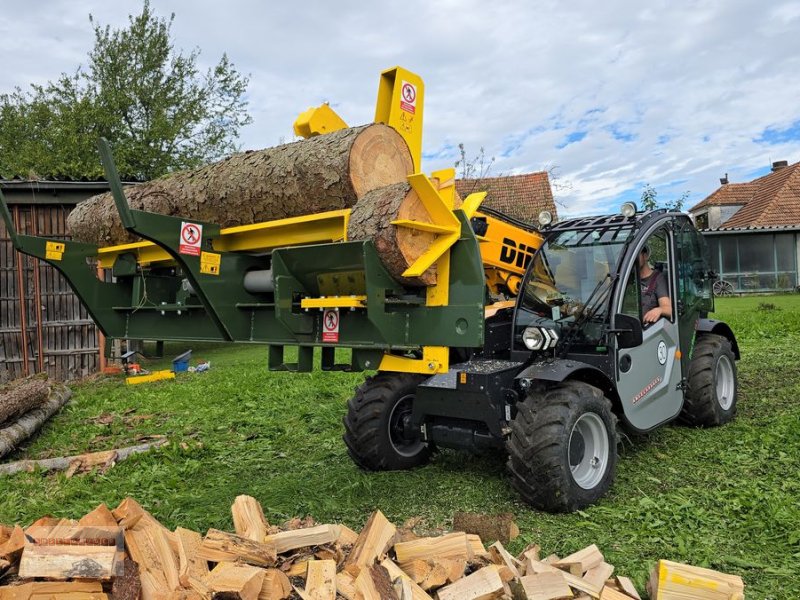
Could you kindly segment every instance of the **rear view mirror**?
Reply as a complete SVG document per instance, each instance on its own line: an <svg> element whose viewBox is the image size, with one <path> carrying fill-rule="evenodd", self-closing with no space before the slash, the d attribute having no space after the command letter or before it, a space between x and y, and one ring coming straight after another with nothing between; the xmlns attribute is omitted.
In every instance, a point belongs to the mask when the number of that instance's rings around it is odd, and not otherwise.
<svg viewBox="0 0 800 600"><path fill-rule="evenodd" d="M636 347L642 344L643 340L643 329L640 320L636 317L620 313L614 315L612 331L609 331L617 334L617 346L620 348L629 348Z"/></svg>

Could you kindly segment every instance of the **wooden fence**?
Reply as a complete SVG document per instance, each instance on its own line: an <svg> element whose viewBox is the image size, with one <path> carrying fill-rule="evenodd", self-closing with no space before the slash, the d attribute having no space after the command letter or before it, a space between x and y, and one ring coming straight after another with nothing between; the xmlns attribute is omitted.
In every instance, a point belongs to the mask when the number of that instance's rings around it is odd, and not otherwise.
<svg viewBox="0 0 800 600"><path fill-rule="evenodd" d="M4 225L0 220L0 381L12 379L34 373L45 372L53 379L66 380L84 377L93 373L99 368L99 332L78 299L71 291L63 277L51 266L38 260L18 253L14 250ZM66 229L66 218L73 204L17 204L10 206L16 228L20 233L45 236L68 240Z"/></svg>

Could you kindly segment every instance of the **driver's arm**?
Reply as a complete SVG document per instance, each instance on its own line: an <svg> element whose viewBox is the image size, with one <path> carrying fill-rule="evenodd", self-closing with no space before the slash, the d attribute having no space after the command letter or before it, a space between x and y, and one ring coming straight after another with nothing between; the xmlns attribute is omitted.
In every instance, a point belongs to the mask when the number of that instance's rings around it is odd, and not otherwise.
<svg viewBox="0 0 800 600"><path fill-rule="evenodd" d="M672 317L672 310L671 301L669 296L663 296L658 299L659 303L659 308L661 312L661 316L668 318L668 319Z"/></svg>

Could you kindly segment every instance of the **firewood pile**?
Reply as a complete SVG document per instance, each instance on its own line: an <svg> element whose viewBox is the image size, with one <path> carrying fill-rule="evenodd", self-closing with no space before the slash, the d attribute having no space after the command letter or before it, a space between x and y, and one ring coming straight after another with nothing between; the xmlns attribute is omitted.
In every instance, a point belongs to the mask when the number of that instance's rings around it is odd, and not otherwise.
<svg viewBox="0 0 800 600"><path fill-rule="evenodd" d="M171 532L130 497L112 511L102 504L78 521L43 516L27 528L0 526L0 600L29 600L61 599L178 600L203 599L280 600L284 599L321 600L484 600L500 599L531 600L581 599L624 600L641 598L630 579L617 574L594 544L564 558L553 555L542 557L539 546L530 545L518 556L511 555L499 540L486 547L478 533L456 532L430 537L419 537L408 527L395 527L379 510L373 513L359 534L343 525L295 519L278 528L269 525L258 502L250 496L238 496L232 507L235 534L211 528L205 535L180 527ZM650 597L658 599L743 599L743 583L739 577L660 560L651 577ZM507 517L463 516L454 519L468 525L466 529L493 531L511 539L519 531Z"/></svg>

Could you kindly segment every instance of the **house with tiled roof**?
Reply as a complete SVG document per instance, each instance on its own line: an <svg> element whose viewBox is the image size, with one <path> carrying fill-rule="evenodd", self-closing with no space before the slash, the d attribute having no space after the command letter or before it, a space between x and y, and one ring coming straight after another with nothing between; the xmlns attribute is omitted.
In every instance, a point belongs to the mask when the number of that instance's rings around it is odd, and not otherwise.
<svg viewBox="0 0 800 600"><path fill-rule="evenodd" d="M729 183L727 177L722 178L720 187L689 210L709 245L712 259L712 269L718 273L728 289L738 292L773 291L796 289L799 283L798 266L800 258L800 162L789 165L787 160L773 163L771 172L750 182Z"/></svg>
<svg viewBox="0 0 800 600"><path fill-rule="evenodd" d="M549 210L556 219L557 212L547 172L536 172L525 174L508 176L490 177L475 179L456 179L456 188L459 194L463 198L474 192L488 192L482 205L501 212L515 218L531 223L537 223L537 217L542 210Z"/></svg>

